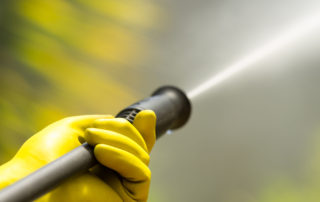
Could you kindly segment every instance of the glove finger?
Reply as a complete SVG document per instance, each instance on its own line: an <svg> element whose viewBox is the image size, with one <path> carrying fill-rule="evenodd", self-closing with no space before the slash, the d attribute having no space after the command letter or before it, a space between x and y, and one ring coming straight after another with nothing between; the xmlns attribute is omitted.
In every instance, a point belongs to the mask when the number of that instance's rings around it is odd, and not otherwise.
<svg viewBox="0 0 320 202"><path fill-rule="evenodd" d="M128 198L132 198L138 201L146 201L148 194L149 184L150 186L151 173L148 167L138 158L134 155L130 153L115 147L109 145L99 144L95 147L94 152L97 160L103 165L115 171L123 177L122 181L114 180L108 181L108 184L114 188L120 195L124 196L123 192L125 191ZM126 188L123 191L123 185Z"/></svg>
<svg viewBox="0 0 320 202"><path fill-rule="evenodd" d="M140 134L138 130L128 121L126 119L120 118L116 118L112 119L99 119L94 122L93 126L96 128L104 129L125 135L126 136L134 141L138 144L146 151L147 151L147 147L145 142L143 138Z"/></svg>
<svg viewBox="0 0 320 202"><path fill-rule="evenodd" d="M133 124L135 127L140 133L144 139L146 143L148 150L149 154L151 152L152 148L155 143L156 137L155 129L156 125L156 117L155 113L151 110L143 110L137 114L134 120Z"/></svg>
<svg viewBox="0 0 320 202"><path fill-rule="evenodd" d="M151 173L147 165L144 164L139 158L132 154L128 152L118 148L109 145L101 144L97 144L94 150L94 153L97 160L103 165L119 173L123 177L129 181L136 182L149 181L151 177Z"/></svg>
<svg viewBox="0 0 320 202"><path fill-rule="evenodd" d="M137 157L146 164L150 163L149 162L149 156L147 152L139 145L136 142L129 138L121 134L111 131L102 129L92 128L88 128L85 133L85 139L89 144L94 146L98 144L103 144L112 146L126 151L136 156ZM107 157L107 154L103 156Z"/></svg>

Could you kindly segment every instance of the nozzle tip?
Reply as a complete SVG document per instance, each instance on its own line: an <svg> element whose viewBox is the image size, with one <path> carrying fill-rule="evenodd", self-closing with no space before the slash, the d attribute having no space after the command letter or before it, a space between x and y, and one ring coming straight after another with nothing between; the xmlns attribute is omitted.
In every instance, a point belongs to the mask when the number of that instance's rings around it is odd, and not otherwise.
<svg viewBox="0 0 320 202"><path fill-rule="evenodd" d="M191 103L187 96L185 92L175 86L167 85L168 86L163 86L157 89L152 95L152 96L157 95L164 94L168 97L169 97L171 101L175 108L175 112L177 113L177 117L178 117L171 126L171 129L176 129L181 127L189 120L191 113Z"/></svg>

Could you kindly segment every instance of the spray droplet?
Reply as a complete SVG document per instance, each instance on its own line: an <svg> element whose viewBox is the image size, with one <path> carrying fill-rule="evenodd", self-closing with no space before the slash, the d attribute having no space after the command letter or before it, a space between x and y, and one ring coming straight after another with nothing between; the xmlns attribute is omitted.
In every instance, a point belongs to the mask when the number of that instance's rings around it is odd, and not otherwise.
<svg viewBox="0 0 320 202"><path fill-rule="evenodd" d="M171 131L170 129L166 131L167 136L168 135L171 135L172 133L172 129Z"/></svg>

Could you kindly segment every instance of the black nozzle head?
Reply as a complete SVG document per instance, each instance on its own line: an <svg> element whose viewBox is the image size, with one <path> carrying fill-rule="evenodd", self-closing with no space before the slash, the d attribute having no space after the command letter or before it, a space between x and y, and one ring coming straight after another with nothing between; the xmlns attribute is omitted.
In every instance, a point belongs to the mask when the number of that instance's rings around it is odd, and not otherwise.
<svg viewBox="0 0 320 202"><path fill-rule="evenodd" d="M180 89L176 87L168 85L169 86L163 86L157 89L152 95L152 96L159 95L164 95L169 98L172 103L174 107L174 112L176 113L176 117L177 117L173 122L170 128L171 129L176 129L181 127L185 124L186 124L190 117L191 113L191 103L186 94Z"/></svg>
<svg viewBox="0 0 320 202"><path fill-rule="evenodd" d="M190 116L191 112L191 104L185 93L181 90L175 87L171 86L163 86L155 91L152 96L138 102L126 108L119 113L117 117L125 118L132 123L135 117L140 111L149 109L154 111L156 115L156 133L157 139L168 130L175 129L182 127L188 120Z"/></svg>

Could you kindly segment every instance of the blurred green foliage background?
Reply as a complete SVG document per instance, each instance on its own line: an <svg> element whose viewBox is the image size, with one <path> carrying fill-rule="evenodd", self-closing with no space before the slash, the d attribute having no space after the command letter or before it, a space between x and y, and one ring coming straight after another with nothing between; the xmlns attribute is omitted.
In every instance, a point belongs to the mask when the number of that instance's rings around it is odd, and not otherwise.
<svg viewBox="0 0 320 202"><path fill-rule="evenodd" d="M7 161L25 140L43 127L52 122L66 116L91 113L89 114L115 113L120 109L140 97L139 92L131 87L141 85L139 71L149 58L150 34L156 30L155 21L157 17L158 9L152 1L138 0L99 0L91 1L83 0L61 1L50 1L34 0L26 1L21 0L17 1L1 1L0 6L0 106L0 163Z"/></svg>
<svg viewBox="0 0 320 202"><path fill-rule="evenodd" d="M298 179L293 180L292 178L283 173L276 178L271 178L268 184L264 185L256 199L248 200L251 202L259 201L260 202L318 202L320 199L320 194L319 190L320 184L320 152L319 141L320 143L319 135L319 131L318 131L314 140L313 144L310 145L309 151L308 151L310 155L306 162L303 166L303 175Z"/></svg>

